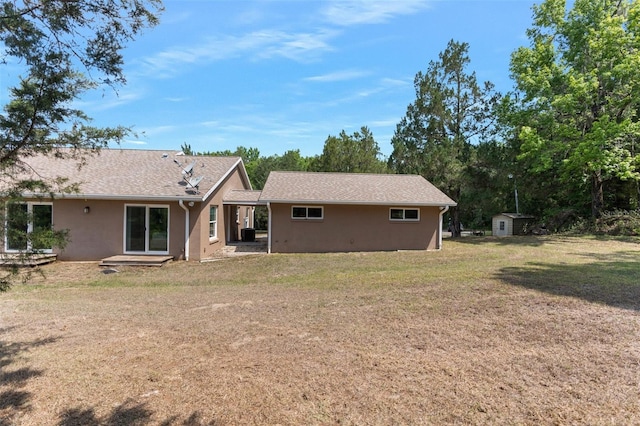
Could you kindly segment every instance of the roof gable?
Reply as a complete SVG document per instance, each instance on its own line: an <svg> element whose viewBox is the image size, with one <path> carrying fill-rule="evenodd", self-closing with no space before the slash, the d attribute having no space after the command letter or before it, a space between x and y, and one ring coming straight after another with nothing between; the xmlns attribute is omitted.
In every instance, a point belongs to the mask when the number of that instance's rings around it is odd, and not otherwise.
<svg viewBox="0 0 640 426"><path fill-rule="evenodd" d="M376 174L332 173L291 172L270 172L259 200L266 202L349 204L395 205L400 206L406 205L417 206L421 205L434 206L453 206L457 204L420 175Z"/></svg>
<svg viewBox="0 0 640 426"><path fill-rule="evenodd" d="M42 155L28 158L24 160L42 179L53 179L59 177L68 178L70 183L79 183L80 193L63 196L99 199L121 199L164 200L179 199L199 201L207 198L221 184L224 179L238 167L245 183L245 188L251 188L241 157L180 156L174 152L150 150L103 149L97 154L88 156L84 165L79 169L77 160L56 158ZM189 186L181 171L193 162L192 178L202 177L198 185L198 192Z"/></svg>

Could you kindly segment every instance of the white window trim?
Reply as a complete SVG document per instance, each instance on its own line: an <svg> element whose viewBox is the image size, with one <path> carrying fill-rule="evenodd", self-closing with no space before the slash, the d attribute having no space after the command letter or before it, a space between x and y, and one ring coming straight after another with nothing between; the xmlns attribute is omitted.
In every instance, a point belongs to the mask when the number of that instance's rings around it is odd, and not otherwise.
<svg viewBox="0 0 640 426"><path fill-rule="evenodd" d="M389 210L389 220L393 222L419 222L420 220L420 208L418 207L413 207L409 208L403 207L391 207ZM417 218L406 218L406 211L408 210L414 210L418 212ZM402 210L403 214L403 218L402 219L398 218L393 218L392 215L392 211L395 210Z"/></svg>
<svg viewBox="0 0 640 426"><path fill-rule="evenodd" d="M209 240L210 242L214 242L218 240L218 224L219 206L217 205L209 205ZM215 208L216 210L216 217L215 221L211 221L210 216L211 218L211 208ZM211 230L211 224L215 222L214 231L214 235L212 236L210 232Z"/></svg>
<svg viewBox="0 0 640 426"><path fill-rule="evenodd" d="M29 201L25 202L20 202L16 204L27 205L27 214L32 216L33 212L33 206L36 205L40 206L45 205L53 206L52 202L42 202ZM8 242L6 233L5 231L4 244L4 249L6 253L19 253L23 251L19 249L8 249ZM33 232L33 221L29 221L27 225L27 233ZM44 253L53 253L53 248L43 249L38 250L39 252ZM29 241L26 250L27 251L33 250ZM6 230L8 226L6 217L4 225ZM10 203L5 203L5 211L7 211L8 205ZM51 219L53 227L53 216ZM52 217L53 215L53 207L52 208Z"/></svg>
<svg viewBox="0 0 640 426"><path fill-rule="evenodd" d="M302 220L300 221L309 220L323 220L324 218L324 206L310 205L292 205L291 210L291 219L294 220ZM294 212L292 211L297 208L304 208L306 213L305 217L294 217L293 213ZM308 209L311 209L309 208L316 209L320 209L321 211L321 216L319 217L309 217L308 214Z"/></svg>
<svg viewBox="0 0 640 426"><path fill-rule="evenodd" d="M161 204L135 204L133 203L129 204L125 203L123 214L123 253L134 255L138 254L147 255L165 255L169 254L170 244L170 222L171 210L169 205ZM167 251L153 251L149 250L149 239L148 230L145 230L145 252L137 251L126 251L127 242L126 240L127 228L127 207L145 207L145 226L148 226L149 222L149 208L167 208Z"/></svg>

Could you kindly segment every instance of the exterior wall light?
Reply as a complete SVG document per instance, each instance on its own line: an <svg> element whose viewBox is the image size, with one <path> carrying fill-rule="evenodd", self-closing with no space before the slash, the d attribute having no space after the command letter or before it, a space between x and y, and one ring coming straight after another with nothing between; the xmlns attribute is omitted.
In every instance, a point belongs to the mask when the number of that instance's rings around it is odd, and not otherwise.
<svg viewBox="0 0 640 426"><path fill-rule="evenodd" d="M83 211L85 214L89 214L90 212L90 208L89 206L85 206L83 210Z"/></svg>

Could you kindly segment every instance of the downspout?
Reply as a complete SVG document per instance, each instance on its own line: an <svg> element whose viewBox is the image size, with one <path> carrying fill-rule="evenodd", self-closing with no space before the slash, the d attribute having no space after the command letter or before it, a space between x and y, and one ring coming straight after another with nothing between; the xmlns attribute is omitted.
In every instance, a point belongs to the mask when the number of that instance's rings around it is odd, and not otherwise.
<svg viewBox="0 0 640 426"><path fill-rule="evenodd" d="M190 235L189 229L190 227L190 213L188 207L184 205L184 203L182 199L179 200L179 205L185 212L185 238L184 257L185 261L189 261L189 255Z"/></svg>
<svg viewBox="0 0 640 426"><path fill-rule="evenodd" d="M450 206L445 206L440 208L439 218L438 239L438 245L437 250L442 250L443 231L442 232L443 226L443 215L449 210Z"/></svg>
<svg viewBox="0 0 640 426"><path fill-rule="evenodd" d="M267 201L268 217L268 242L267 253L269 254L271 253L272 241L272 220L271 203Z"/></svg>

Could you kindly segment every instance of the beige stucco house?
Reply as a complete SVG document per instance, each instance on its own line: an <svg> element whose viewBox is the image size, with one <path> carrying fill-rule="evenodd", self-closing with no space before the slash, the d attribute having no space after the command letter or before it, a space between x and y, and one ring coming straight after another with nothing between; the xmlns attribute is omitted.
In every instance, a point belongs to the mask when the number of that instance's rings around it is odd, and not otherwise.
<svg viewBox="0 0 640 426"><path fill-rule="evenodd" d="M242 218L236 205L223 203L224 194L234 189L251 190L251 185L240 157L183 156L174 152L146 150L104 149L97 155L87 157L86 164L79 168L76 160L39 156L24 159L34 174L46 179L64 177L79 185L79 192L54 194L54 198L38 198L36 194L24 194L25 202L20 206L32 213L32 222L27 226L52 226L57 230L68 229L70 241L64 250L43 250L55 252L60 260L97 260L116 255L164 255L175 259L200 260L215 256L229 240L236 238L242 226L251 225L252 217ZM6 238L2 242L2 253L12 253L25 249L20 242Z"/></svg>
<svg viewBox="0 0 640 426"><path fill-rule="evenodd" d="M271 172L258 199L269 208L268 246L270 252L325 252L348 251L421 250L441 249L442 245L442 215L456 203L421 176L415 175L284 172Z"/></svg>
<svg viewBox="0 0 640 426"><path fill-rule="evenodd" d="M147 150L104 149L97 155L89 156L82 168L78 168L77 161L56 159L50 156L36 156L25 160L35 175L47 179L62 177L78 185L78 192L54 194L53 198L28 193L24 194L25 202L16 206L30 213L32 223L20 225L26 230L41 227L68 230L70 241L63 250L43 248L61 260L100 260L114 256L154 256L199 261L218 256L225 245L243 239L245 231L253 230L254 206L266 206L268 210L268 252L292 252L378 251L387 250L429 250L442 248L442 215L456 203L422 177L415 175L271 172L262 191L253 191L243 163L240 157L185 156L174 152ZM28 248L25 243L5 236L0 253L16 253ZM12 225L7 220L5 230Z"/></svg>

